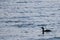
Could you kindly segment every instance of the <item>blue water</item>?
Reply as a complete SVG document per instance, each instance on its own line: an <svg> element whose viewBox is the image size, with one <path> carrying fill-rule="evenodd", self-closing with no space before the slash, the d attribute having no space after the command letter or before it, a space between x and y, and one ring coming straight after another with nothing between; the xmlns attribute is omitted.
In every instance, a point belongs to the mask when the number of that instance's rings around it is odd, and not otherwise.
<svg viewBox="0 0 60 40"><path fill-rule="evenodd" d="M60 16L60 1L58 0L0 0L0 40L60 40L60 34L59 36L60 30L60 18L59 20ZM42 36L41 29L42 25L45 29L49 29L53 31L50 33L46 33L43 35Z"/></svg>

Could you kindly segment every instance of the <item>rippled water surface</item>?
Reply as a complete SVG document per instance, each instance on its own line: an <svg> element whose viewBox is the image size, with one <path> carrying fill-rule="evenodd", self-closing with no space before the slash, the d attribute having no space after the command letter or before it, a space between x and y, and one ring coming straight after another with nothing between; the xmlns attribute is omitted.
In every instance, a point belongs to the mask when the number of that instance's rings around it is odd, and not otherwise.
<svg viewBox="0 0 60 40"><path fill-rule="evenodd" d="M60 24L60 0L0 0L0 40L60 40L60 26L59 28ZM43 36L42 32L42 28L41 30L42 25L45 29L49 29L53 31L49 33L45 33Z"/></svg>

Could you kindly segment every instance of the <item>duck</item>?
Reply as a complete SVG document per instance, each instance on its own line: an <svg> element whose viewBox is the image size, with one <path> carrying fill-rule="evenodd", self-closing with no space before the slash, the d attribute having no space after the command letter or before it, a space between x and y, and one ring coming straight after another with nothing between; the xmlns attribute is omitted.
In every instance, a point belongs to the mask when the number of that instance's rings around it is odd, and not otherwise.
<svg viewBox="0 0 60 40"><path fill-rule="evenodd" d="M44 30L44 27L40 27L42 28L42 34L44 34L44 32L50 32L52 31L48 29Z"/></svg>

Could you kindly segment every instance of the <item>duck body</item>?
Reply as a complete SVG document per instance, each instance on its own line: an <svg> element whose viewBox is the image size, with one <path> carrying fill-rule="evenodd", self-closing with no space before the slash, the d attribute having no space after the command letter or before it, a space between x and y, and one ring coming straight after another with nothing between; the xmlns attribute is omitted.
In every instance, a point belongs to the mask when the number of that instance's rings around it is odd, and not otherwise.
<svg viewBox="0 0 60 40"><path fill-rule="evenodd" d="M45 30L43 31L45 32L51 32L51 30L47 30L49 29Z"/></svg>
<svg viewBox="0 0 60 40"><path fill-rule="evenodd" d="M51 32L51 30L47 29L45 31L43 27L41 27L42 29L42 34L44 34L44 32Z"/></svg>

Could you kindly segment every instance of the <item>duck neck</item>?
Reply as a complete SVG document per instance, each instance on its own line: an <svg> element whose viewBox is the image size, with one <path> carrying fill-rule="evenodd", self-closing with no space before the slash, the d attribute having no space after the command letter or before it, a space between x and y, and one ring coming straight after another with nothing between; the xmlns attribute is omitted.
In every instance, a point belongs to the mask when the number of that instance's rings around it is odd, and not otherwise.
<svg viewBox="0 0 60 40"><path fill-rule="evenodd" d="M42 34L44 34L44 28L42 28Z"/></svg>

